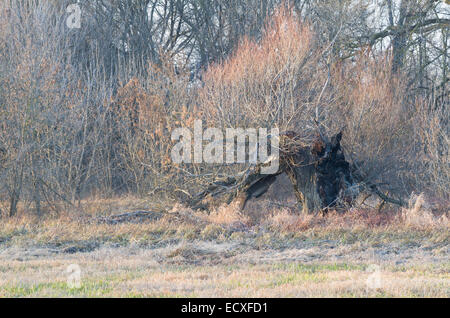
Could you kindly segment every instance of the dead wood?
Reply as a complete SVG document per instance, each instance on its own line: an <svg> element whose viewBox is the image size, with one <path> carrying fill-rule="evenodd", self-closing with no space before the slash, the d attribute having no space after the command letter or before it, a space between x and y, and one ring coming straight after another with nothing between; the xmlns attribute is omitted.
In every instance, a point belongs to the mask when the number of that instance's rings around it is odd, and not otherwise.
<svg viewBox="0 0 450 318"><path fill-rule="evenodd" d="M279 168L276 173L267 175L261 173L262 164L255 165L240 173L236 176L219 179L212 183L204 190L184 202L191 208L208 210L223 203L229 204L233 201L238 201L240 208L244 209L248 200L262 196L276 180L277 176L283 173L287 174L291 182L298 201L302 206L302 213L316 213L320 211L326 212L329 208L338 209L346 209L354 203L356 197L363 188L377 195L386 202L402 205L402 201L389 198L374 186L364 186L364 180L360 180L351 173L355 170L346 159L341 147L342 131L331 138L329 138L319 129L316 139L311 143L305 143L298 134L292 131L287 131L280 134Z"/></svg>

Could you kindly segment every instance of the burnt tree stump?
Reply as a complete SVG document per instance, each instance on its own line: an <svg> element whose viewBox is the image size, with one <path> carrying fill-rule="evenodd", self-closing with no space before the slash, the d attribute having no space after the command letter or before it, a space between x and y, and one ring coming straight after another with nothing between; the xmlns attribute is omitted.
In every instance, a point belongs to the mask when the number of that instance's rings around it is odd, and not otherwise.
<svg viewBox="0 0 450 318"><path fill-rule="evenodd" d="M192 208L207 210L222 203L230 203L237 200L242 210L248 200L262 196L275 181L278 175L286 173L291 182L298 201L302 206L302 213L316 213L320 211L325 212L329 209L345 209L353 204L362 187L362 180L357 180L351 172L356 170L346 160L341 145L342 131L329 139L319 132L315 140L309 144L302 141L299 135L292 131L287 131L280 134L279 168L277 172L269 175L260 173L263 163L253 166L235 176L218 180L210 184L206 189L190 198L185 203ZM364 187L370 190L375 194L379 194L375 186ZM389 198L381 198L387 202L398 203L393 200L389 201Z"/></svg>

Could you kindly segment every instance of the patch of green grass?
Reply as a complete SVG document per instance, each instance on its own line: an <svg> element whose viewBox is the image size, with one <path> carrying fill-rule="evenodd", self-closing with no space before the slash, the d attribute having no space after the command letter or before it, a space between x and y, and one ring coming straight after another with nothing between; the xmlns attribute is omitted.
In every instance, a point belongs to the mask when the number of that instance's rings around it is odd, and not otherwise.
<svg viewBox="0 0 450 318"><path fill-rule="evenodd" d="M288 273L282 274L275 278L267 287L281 286L287 284L300 284L305 282L310 283L310 282L315 283L323 282L327 280L326 276L322 273L308 272L294 272L292 273Z"/></svg>
<svg viewBox="0 0 450 318"><path fill-rule="evenodd" d="M25 238L31 232L23 226L20 227L12 229L9 231L6 230L0 231L0 244L8 243L12 241L19 241L22 239L20 238Z"/></svg>
<svg viewBox="0 0 450 318"><path fill-rule="evenodd" d="M82 281L80 288L69 288L66 283L64 290L67 294L67 296L73 296L80 297L78 296L89 297L102 297L110 295L114 290L112 282L107 279L97 280Z"/></svg>
<svg viewBox="0 0 450 318"><path fill-rule="evenodd" d="M201 232L192 227L180 227L177 231L177 236L183 239L190 241L192 241L198 238L200 233Z"/></svg>
<svg viewBox="0 0 450 318"><path fill-rule="evenodd" d="M42 284L39 284L35 285L30 285L32 286L24 285L4 286L0 288L0 295L3 297L26 297L40 292L44 286Z"/></svg>
<svg viewBox="0 0 450 318"><path fill-rule="evenodd" d="M71 287L66 281L48 282L32 284L28 284L20 283L16 285L8 285L0 287L0 296L9 297L91 297L107 297L113 295L115 288L114 288L118 283L123 282L142 276L142 273L132 272L125 272L101 277L89 277L85 278L81 277L80 286L78 287Z"/></svg>
<svg viewBox="0 0 450 318"><path fill-rule="evenodd" d="M224 229L220 226L212 224L208 224L200 233L200 237L205 240L213 240L218 238L224 233Z"/></svg>
<svg viewBox="0 0 450 318"><path fill-rule="evenodd" d="M303 273L329 272L330 271L346 271L355 270L364 271L367 267L367 265L363 264L334 263L328 264L314 264L292 263L280 263L272 265L274 270L286 270Z"/></svg>

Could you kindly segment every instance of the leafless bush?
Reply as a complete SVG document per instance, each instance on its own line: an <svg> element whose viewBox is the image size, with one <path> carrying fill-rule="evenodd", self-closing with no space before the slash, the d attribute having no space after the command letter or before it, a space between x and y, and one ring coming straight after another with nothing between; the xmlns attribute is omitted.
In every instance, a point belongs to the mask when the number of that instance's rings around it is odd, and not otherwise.
<svg viewBox="0 0 450 318"><path fill-rule="evenodd" d="M276 126L282 129L308 130L308 125L313 117L316 106L321 103L326 103L328 96L322 96L321 91L328 77L320 60L320 49L314 44L314 35L307 24L300 23L289 11L279 10L265 29L262 39L258 42L248 39L243 39L236 52L225 62L217 65L211 66L203 77L205 84L200 91L200 107L206 121L219 127L265 127Z"/></svg>
<svg viewBox="0 0 450 318"><path fill-rule="evenodd" d="M436 108L428 106L432 103L419 103L417 107L418 122L416 124L416 137L419 144L417 150L418 168L415 175L417 184L421 186L421 189L433 194L443 199L450 200L449 192L450 186L450 159L449 146L450 142L449 137L449 123L450 113L448 107Z"/></svg>
<svg viewBox="0 0 450 318"><path fill-rule="evenodd" d="M337 64L333 71L334 84L340 97L333 114L338 121L340 126L345 127L343 140L345 149L352 162L357 168L361 178L367 183L378 185L384 191L388 191L397 196L408 195L413 188L410 172L415 162L415 147L414 126L417 121L417 113L415 113L408 96L404 78L400 75L393 76L391 72L391 60L387 57L370 57L368 53L360 55L358 60L354 63Z"/></svg>
<svg viewBox="0 0 450 318"><path fill-rule="evenodd" d="M446 228L450 225L448 214L444 213L439 215L435 215L432 210L430 203L426 200L424 194L416 195L413 192L409 200L408 207L402 209L398 219L403 222L407 225L412 227L425 228L427 227L432 228L441 227Z"/></svg>
<svg viewBox="0 0 450 318"><path fill-rule="evenodd" d="M1 20L7 22L1 24L0 34L2 46L0 52L0 98L2 106L0 114L0 143L6 154L0 174L2 189L1 196L8 196L9 214L15 215L19 200L33 202L36 212L41 214L41 203L49 203L56 201L68 203L74 201L78 195L88 189L87 184L95 173L93 163L97 161L103 116L99 111L104 99L108 93L107 89L97 89L102 83L89 87L89 83L82 82L68 62L70 58L67 54L68 37L64 16L55 6L41 2L26 1L15 3L2 3L0 8Z"/></svg>
<svg viewBox="0 0 450 318"><path fill-rule="evenodd" d="M57 203L75 204L85 197L97 194L105 197L124 192L146 195L162 192L168 195L193 193L216 176L235 172L235 167L201 164L177 165L170 161L171 133L175 127L192 127L194 119L202 119L206 125L224 128L277 127L281 130L295 130L306 138L313 138L317 122L331 135L342 129L346 156L356 165L363 180L397 196L408 197L412 190L430 193L448 200L449 174L447 83L446 55L436 57L442 64L439 104L433 96L428 99L416 96L411 92L411 75L406 72L393 73L392 59L385 51L361 50L366 8L357 8L358 20L348 22L352 8L343 8L345 15L333 15L333 20L346 25L345 32L333 26L325 38L316 32L328 26L317 21L303 22L318 15L324 20L330 9L312 2L305 6L299 1L295 1L296 14L284 7L274 11L277 1L191 1L174 2L167 0L149 2L150 7L139 1L82 1L85 27L75 31L66 27L66 2L26 1L4 1L0 3L0 200L12 216L21 200L41 214L45 207L56 207ZM206 67L199 82L193 81L192 66ZM159 19L148 19L148 8L154 8L159 15ZM409 55L396 47L396 60ZM342 57L343 44L351 46ZM447 21L425 22L445 25ZM385 33L375 34L383 39Z"/></svg>
<svg viewBox="0 0 450 318"><path fill-rule="evenodd" d="M392 74L390 58L386 56L372 57L368 52L360 54L354 62L348 60L329 62L327 56L334 43L319 46L315 41L315 34L306 23L302 23L288 11L280 10L269 23L260 42L244 39L234 54L223 63L210 67L204 76L205 85L200 91L200 106L206 122L221 127L264 127L275 126L283 130L295 130L307 139L317 132L314 122L318 121L330 135L342 130L346 155L358 169L358 178L368 185L374 185L397 196L408 195L415 185L410 172L415 163L415 142L414 129L418 115L410 103L404 77Z"/></svg>
<svg viewBox="0 0 450 318"><path fill-rule="evenodd" d="M173 163L170 156L173 143L171 139L171 131L178 127L191 127L195 118L195 112L192 105L195 98L195 90L190 87L189 73L179 68L175 70L174 64L168 59L161 59L161 65L149 64L146 78L134 78L118 89L112 104L112 112L113 120L110 133L115 136L111 146L120 163L116 168L121 168L129 191L136 192L142 195L159 191L171 192L184 183L182 169ZM191 170L188 166L186 169Z"/></svg>

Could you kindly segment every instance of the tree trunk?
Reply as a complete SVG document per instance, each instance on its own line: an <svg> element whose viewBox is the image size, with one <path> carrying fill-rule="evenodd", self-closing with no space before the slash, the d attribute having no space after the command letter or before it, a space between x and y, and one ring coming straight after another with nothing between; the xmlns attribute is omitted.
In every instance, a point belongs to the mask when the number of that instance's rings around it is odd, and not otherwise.
<svg viewBox="0 0 450 318"><path fill-rule="evenodd" d="M17 207L19 200L19 194L14 191L15 192L11 195L10 200L9 217L13 217L17 212Z"/></svg>
<svg viewBox="0 0 450 318"><path fill-rule="evenodd" d="M302 206L302 213L306 214L313 213L322 209L322 201L319 194L317 190L318 188L317 177L315 167L311 165L303 167L291 168L286 171L286 172L293 186L295 195L296 195L298 201Z"/></svg>
<svg viewBox="0 0 450 318"><path fill-rule="evenodd" d="M276 173L269 175L261 174L261 164L242 172L236 177L231 177L217 181L209 185L205 190L191 198L186 203L194 209L209 209L213 206L217 206L222 202L228 203L238 199L240 207L244 209L247 201L253 198L257 198L265 193L275 181L278 175L286 173L290 179L298 201L302 206L302 213L316 213L320 211L326 211L330 208L350 204L356 196L353 190L357 188L354 183L349 164L346 160L340 146L342 134L338 134L329 140L321 134L313 144L309 145L302 143L300 137L294 132L289 131L280 134L280 167Z"/></svg>

